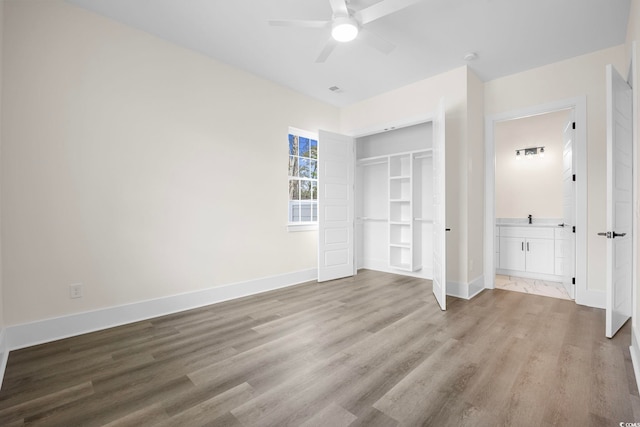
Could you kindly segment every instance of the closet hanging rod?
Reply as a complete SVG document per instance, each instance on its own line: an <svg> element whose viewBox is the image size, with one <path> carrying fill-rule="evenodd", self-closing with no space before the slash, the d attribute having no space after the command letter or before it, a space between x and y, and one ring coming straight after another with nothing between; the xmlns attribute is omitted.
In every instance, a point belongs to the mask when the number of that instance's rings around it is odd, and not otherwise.
<svg viewBox="0 0 640 427"><path fill-rule="evenodd" d="M389 162L385 160L385 161L367 162L361 162L360 165L363 166L370 166L383 164L387 164Z"/></svg>
<svg viewBox="0 0 640 427"><path fill-rule="evenodd" d="M413 158L415 159L432 158L432 154L424 154L422 155L418 155Z"/></svg>

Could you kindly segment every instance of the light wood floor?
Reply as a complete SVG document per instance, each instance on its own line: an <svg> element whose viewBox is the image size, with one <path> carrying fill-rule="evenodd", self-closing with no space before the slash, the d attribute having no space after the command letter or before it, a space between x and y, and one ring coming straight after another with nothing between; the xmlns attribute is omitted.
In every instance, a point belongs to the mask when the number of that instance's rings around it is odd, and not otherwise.
<svg viewBox="0 0 640 427"><path fill-rule="evenodd" d="M448 312L438 310L428 281L363 270L357 277L321 284L311 283L12 352L0 396L0 425L217 426L393 426L397 425L540 426L617 426L621 422L640 421L640 403L629 354L630 330L629 324L611 341L604 337L604 312L567 301L499 290L485 291L471 301L450 298Z"/></svg>

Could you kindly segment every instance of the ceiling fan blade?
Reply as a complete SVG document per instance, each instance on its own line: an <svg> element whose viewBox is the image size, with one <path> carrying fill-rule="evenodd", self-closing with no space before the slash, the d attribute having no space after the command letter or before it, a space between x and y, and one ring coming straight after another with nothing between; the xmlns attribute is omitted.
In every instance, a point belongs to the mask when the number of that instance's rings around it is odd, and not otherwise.
<svg viewBox="0 0 640 427"><path fill-rule="evenodd" d="M361 40L368 44L372 47L381 52L385 54L389 54L395 47L394 44L378 36L372 32L363 28L360 31L359 36Z"/></svg>
<svg viewBox="0 0 640 427"><path fill-rule="evenodd" d="M329 38L322 50L318 56L315 62L317 63L321 63L325 62L328 57L332 52L335 48L337 46L338 42L331 37L332 38Z"/></svg>
<svg viewBox="0 0 640 427"><path fill-rule="evenodd" d="M385 16L396 12L414 4L421 2L423 0L383 0L369 7L355 13L356 19L363 25Z"/></svg>
<svg viewBox="0 0 640 427"><path fill-rule="evenodd" d="M324 28L328 27L331 23L331 21L311 20L268 20L269 25L274 26L288 27L309 28Z"/></svg>
<svg viewBox="0 0 640 427"><path fill-rule="evenodd" d="M345 0L329 0L334 15L344 16L348 16L349 14Z"/></svg>

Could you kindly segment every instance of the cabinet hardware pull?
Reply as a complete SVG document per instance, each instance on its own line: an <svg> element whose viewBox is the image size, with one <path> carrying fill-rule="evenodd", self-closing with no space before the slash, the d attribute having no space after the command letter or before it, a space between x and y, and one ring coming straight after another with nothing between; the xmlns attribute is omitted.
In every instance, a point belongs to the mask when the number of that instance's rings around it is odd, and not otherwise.
<svg viewBox="0 0 640 427"><path fill-rule="evenodd" d="M527 251L531 251L529 249L529 243L528 241L526 245L527 247Z"/></svg>
<svg viewBox="0 0 640 427"><path fill-rule="evenodd" d="M609 237L606 235L609 233L605 232L600 232L596 234L599 236Z"/></svg>
<svg viewBox="0 0 640 427"><path fill-rule="evenodd" d="M521 250L524 251L524 242L521 242Z"/></svg>
<svg viewBox="0 0 640 427"><path fill-rule="evenodd" d="M622 237L626 235L626 233L616 233L615 230L612 234L612 238L618 237Z"/></svg>

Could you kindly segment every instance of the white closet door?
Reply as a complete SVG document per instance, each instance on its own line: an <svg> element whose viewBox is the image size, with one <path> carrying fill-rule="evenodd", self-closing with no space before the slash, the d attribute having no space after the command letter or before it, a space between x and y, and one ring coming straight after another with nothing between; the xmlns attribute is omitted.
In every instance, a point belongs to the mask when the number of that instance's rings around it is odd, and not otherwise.
<svg viewBox="0 0 640 427"><path fill-rule="evenodd" d="M607 232L603 233L607 238L607 291L606 314L606 336L611 339L630 317L632 312L632 280L633 256L632 249L633 207L633 180L632 113L632 89L610 64L607 69Z"/></svg>
<svg viewBox="0 0 640 427"><path fill-rule="evenodd" d="M436 114L436 118L434 122L433 161L434 189L433 187L434 203L433 250L433 292L442 310L446 310L446 198L445 175L445 116L444 101L441 99Z"/></svg>
<svg viewBox="0 0 640 427"><path fill-rule="evenodd" d="M318 180L319 184L318 199L319 208L318 227L318 281L320 282L355 275L354 252L354 142L353 138L320 130L318 147L319 167Z"/></svg>

